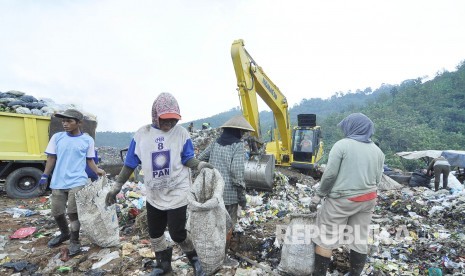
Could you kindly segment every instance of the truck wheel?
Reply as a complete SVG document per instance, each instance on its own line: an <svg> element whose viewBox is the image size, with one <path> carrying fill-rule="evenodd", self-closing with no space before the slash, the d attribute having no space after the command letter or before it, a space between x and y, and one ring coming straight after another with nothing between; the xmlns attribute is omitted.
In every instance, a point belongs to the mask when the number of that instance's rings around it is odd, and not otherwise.
<svg viewBox="0 0 465 276"><path fill-rule="evenodd" d="M31 198L36 197L42 195L45 191L45 189L41 189L38 184L42 174L42 171L36 168L32 167L24 167L16 170L9 174L6 180L5 185L5 189L8 196L12 198Z"/></svg>

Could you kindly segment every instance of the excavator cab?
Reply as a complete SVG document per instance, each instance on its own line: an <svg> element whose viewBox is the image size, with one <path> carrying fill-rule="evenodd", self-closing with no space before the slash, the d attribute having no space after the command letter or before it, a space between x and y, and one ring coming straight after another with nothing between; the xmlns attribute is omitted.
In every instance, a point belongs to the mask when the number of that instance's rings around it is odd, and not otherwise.
<svg viewBox="0 0 465 276"><path fill-rule="evenodd" d="M322 136L320 127L316 125L316 114L298 114L298 126L293 128L292 137L292 156L291 167L305 171L313 171L317 170L317 162L321 159L323 152L323 144L321 138Z"/></svg>
<svg viewBox="0 0 465 276"><path fill-rule="evenodd" d="M295 129L293 135L293 147L294 161L305 162L312 162L313 152L315 151L314 146L317 142L314 136L314 131L311 129Z"/></svg>

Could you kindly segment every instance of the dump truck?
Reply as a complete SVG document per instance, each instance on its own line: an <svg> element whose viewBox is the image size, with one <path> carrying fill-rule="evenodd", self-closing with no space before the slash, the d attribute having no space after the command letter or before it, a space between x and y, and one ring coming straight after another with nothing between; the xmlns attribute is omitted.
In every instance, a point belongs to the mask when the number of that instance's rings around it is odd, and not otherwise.
<svg viewBox="0 0 465 276"><path fill-rule="evenodd" d="M60 118L53 117L23 114L0 112L0 184L10 198L30 198L42 195L46 190L39 187L38 183L45 167L47 157L45 153L45 150L52 135L63 130ZM87 133L95 139L95 134L97 122L89 119L84 119L82 131Z"/></svg>

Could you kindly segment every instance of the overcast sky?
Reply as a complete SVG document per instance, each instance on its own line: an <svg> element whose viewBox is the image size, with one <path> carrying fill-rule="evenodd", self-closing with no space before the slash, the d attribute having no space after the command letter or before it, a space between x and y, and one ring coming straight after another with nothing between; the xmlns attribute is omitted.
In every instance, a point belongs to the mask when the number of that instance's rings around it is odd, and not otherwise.
<svg viewBox="0 0 465 276"><path fill-rule="evenodd" d="M436 73L445 70L454 71L459 63L465 59L465 1L399 0L380 1L240 0L233 1L223 0L132 0L60 0L0 0L0 91L18 90L39 98L50 98L61 104L74 104L98 117L98 131L134 131L151 120L151 107L154 99L161 92L171 92L178 100L184 122L208 117L239 106L235 76L230 53L231 44L236 39L243 38L248 51L287 98L291 106L306 98L328 98L336 92L379 87L382 83L397 84L407 79L429 76L434 77Z"/></svg>

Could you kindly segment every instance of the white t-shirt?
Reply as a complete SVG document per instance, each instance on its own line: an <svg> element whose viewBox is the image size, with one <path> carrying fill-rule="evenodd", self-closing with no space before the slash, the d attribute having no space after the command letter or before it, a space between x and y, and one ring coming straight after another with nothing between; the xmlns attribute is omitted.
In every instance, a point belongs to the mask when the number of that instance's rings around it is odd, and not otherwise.
<svg viewBox="0 0 465 276"><path fill-rule="evenodd" d="M147 201L156 208L162 210L175 209L187 205L187 197L192 181L190 169L183 164L188 160L194 157L193 145L187 130L179 125L167 132L162 131L149 125L139 129L135 134L133 139L134 147L134 153L140 160L144 176L144 182L147 192Z"/></svg>

